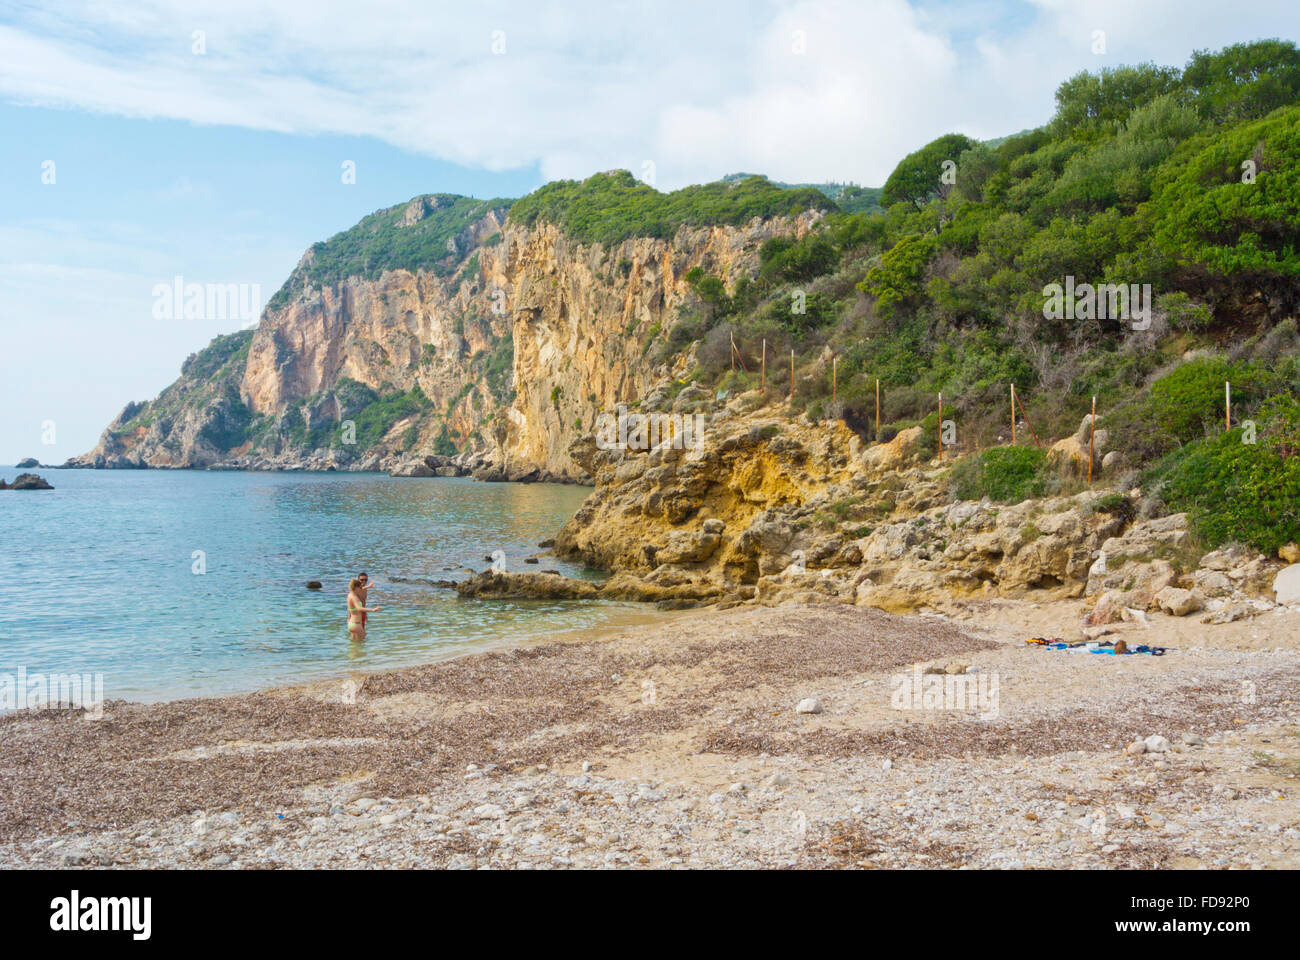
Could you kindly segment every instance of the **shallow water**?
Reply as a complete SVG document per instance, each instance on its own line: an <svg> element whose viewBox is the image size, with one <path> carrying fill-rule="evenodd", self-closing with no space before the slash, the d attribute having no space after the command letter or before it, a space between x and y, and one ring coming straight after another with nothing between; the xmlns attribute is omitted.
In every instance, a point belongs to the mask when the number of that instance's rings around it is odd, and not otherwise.
<svg viewBox="0 0 1300 960"><path fill-rule="evenodd" d="M103 674L104 697L146 701L237 692L422 662L492 646L645 617L645 606L616 603L460 600L451 590L393 582L390 577L459 579L490 564L484 557L501 549L509 570L555 569L576 577L596 574L546 555L537 566L523 562L572 515L590 490L551 484L490 484L456 478L402 479L373 474L42 470L54 492L0 492L0 672ZM347 580L364 569L377 584L366 643L351 643L344 626ZM304 588L314 578L325 585L319 593ZM17 469L0 467L0 476L12 479Z"/></svg>

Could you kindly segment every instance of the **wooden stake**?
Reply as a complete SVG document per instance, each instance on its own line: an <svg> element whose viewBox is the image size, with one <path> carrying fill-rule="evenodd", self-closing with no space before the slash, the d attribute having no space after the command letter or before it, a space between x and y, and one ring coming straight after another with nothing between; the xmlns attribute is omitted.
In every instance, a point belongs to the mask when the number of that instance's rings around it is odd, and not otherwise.
<svg viewBox="0 0 1300 960"><path fill-rule="evenodd" d="M795 352L792 348L790 359L790 400L793 401L793 396L795 384Z"/></svg>
<svg viewBox="0 0 1300 960"><path fill-rule="evenodd" d="M833 405L836 401L837 395L837 366L838 358L834 356L833 361Z"/></svg>
<svg viewBox="0 0 1300 960"><path fill-rule="evenodd" d="M875 439L878 444L880 440L880 382L878 377L875 382L876 403L875 430Z"/></svg>
<svg viewBox="0 0 1300 960"><path fill-rule="evenodd" d="M1090 418L1089 454L1088 473L1088 480L1090 486L1092 483L1094 448L1095 427L1096 405L1096 398L1094 394L1092 398L1092 410Z"/></svg>
<svg viewBox="0 0 1300 960"><path fill-rule="evenodd" d="M942 393L938 393L938 410L939 414L938 423L938 457L941 462L943 458L943 429L942 406Z"/></svg>
<svg viewBox="0 0 1300 960"><path fill-rule="evenodd" d="M1230 382L1225 380L1225 431L1231 431L1231 405Z"/></svg>
<svg viewBox="0 0 1300 960"><path fill-rule="evenodd" d="M1015 384L1011 384L1011 446L1015 446Z"/></svg>
<svg viewBox="0 0 1300 960"><path fill-rule="evenodd" d="M766 349L766 341L764 337L762 341L762 356L761 367L760 392L765 392Z"/></svg>
<svg viewBox="0 0 1300 960"><path fill-rule="evenodd" d="M1025 417L1027 425L1031 431L1035 445L1041 447L1042 443L1028 418L1023 406L1023 401L1019 401L1018 393L1015 398L1019 411L1020 415ZM1013 409L1013 418L1016 412Z"/></svg>
<svg viewBox="0 0 1300 960"><path fill-rule="evenodd" d="M730 336L731 341L732 359L731 369L734 371L737 360L739 362L743 371L747 374L748 370L737 346L734 339L734 332Z"/></svg>

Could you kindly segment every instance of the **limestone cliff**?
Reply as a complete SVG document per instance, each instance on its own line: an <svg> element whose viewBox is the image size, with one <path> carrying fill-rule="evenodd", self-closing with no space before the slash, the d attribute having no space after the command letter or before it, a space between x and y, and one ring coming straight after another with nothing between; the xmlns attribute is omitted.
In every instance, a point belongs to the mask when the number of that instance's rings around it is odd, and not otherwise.
<svg viewBox="0 0 1300 960"><path fill-rule="evenodd" d="M615 242L581 242L553 222L513 223L502 204L435 195L382 211L306 253L287 282L269 303L256 330L222 337L188 361L180 379L152 401L128 405L106 431L95 450L68 463L74 466L287 469L376 469L423 472L425 458L461 455L450 470L496 479L590 480L568 450L602 413L638 400L651 383L683 372L686 357L672 356L656 367L647 358L666 336L680 308L696 296L684 276L700 265L730 284L757 271L759 246L773 235L803 235L821 214L814 209L794 216L755 217L740 225L680 225L669 237L629 237Z"/></svg>

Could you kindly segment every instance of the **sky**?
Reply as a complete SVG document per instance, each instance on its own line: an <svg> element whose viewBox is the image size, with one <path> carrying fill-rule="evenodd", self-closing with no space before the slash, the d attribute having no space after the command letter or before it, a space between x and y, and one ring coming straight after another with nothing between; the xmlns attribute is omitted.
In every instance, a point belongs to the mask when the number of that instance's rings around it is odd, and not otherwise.
<svg viewBox="0 0 1300 960"><path fill-rule="evenodd" d="M431 191L514 198L552 180L624 167L664 191L745 170L792 182L848 181L879 186L901 156L945 132L992 139L1049 120L1058 83L1079 71L1148 61L1182 66L1193 51L1268 37L1300 38L1300 3L1284 0L1231 4L1201 0L717 0L713 2L442 2L267 0L7 0L0 17L0 464L31 456L52 464L88 450L126 402L151 398L175 378L185 357L217 335L248 326L256 317L189 319L159 309L159 289L175 283L236 284L268 301L309 244L347 228L367 213Z"/></svg>

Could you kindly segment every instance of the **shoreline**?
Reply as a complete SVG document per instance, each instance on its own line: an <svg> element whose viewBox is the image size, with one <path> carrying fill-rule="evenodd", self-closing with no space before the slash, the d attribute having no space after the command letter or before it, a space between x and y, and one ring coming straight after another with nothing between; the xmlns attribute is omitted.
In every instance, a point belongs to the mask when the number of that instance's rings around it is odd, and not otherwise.
<svg viewBox="0 0 1300 960"><path fill-rule="evenodd" d="M613 632L647 626L689 615L692 610L657 610L651 603L599 599L571 602L624 607L622 614L598 625L574 627L548 633L504 634L475 639L462 644L447 644L442 651L424 654L407 664L375 666L369 669L338 664L335 671L308 680L278 682L244 689L194 693L168 691L141 699L122 697L107 698L105 702L114 702L136 707L145 707L187 702L272 694L285 691L302 690L374 676L415 669L466 657L535 647L551 643L579 642L599 639ZM372 634L363 644L383 645L382 635L374 633L372 624ZM14 715L16 711L0 710L0 720ZM356 641L342 640L344 646L351 647ZM475 600L475 604L496 602Z"/></svg>
<svg viewBox="0 0 1300 960"><path fill-rule="evenodd" d="M1079 603L972 602L955 617L891 615L866 608L829 604L683 611L640 626L588 629L575 636L363 675L349 700L337 681L312 682L230 697L198 698L142 706L113 702L100 723L52 715L0 717L0 865L8 866L283 867L359 866L508 867L889 866L1283 866L1300 864L1300 709L1291 693L1300 677L1300 612L1290 611L1217 627L1156 615L1146 636L1181 639L1165 657L1107 657L1029 647L1026 631L1076 619ZM966 710L899 710L890 705L891 679L920 665L973 667L1000 685L1000 710L991 720ZM67 794L68 769L98 784L95 798ZM1160 752L1127 753L1130 741L1164 737ZM804 698L818 698L821 713L795 712Z"/></svg>

